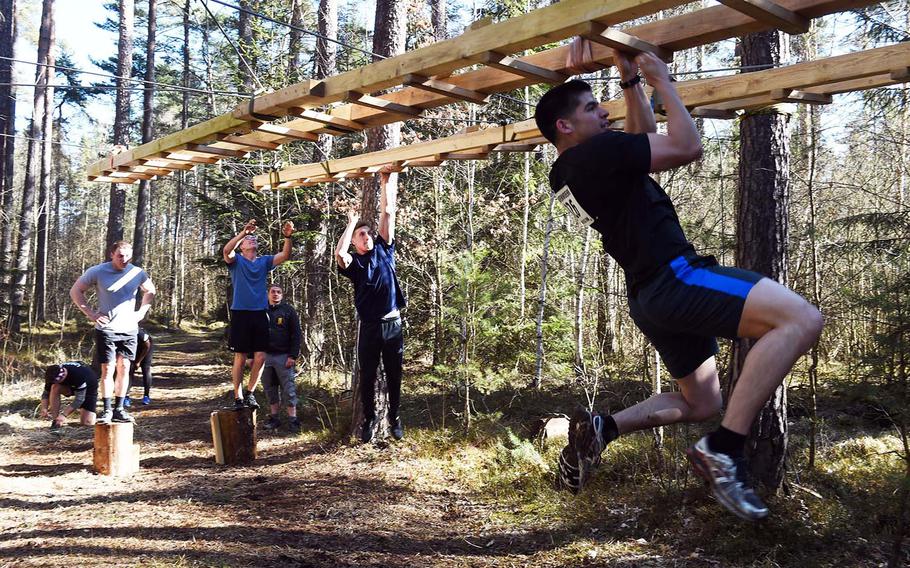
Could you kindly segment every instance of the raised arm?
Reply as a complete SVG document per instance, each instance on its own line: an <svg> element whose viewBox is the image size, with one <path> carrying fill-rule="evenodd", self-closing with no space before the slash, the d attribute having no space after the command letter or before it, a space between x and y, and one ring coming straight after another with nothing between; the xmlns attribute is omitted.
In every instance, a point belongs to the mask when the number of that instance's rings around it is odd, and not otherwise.
<svg viewBox="0 0 910 568"><path fill-rule="evenodd" d="M646 80L663 99L667 115L667 135L652 133L648 134L651 151L651 172L663 171L695 161L702 156L702 146L700 137L692 119L671 82L666 64L651 53L643 53L635 58Z"/></svg>
<svg viewBox="0 0 910 568"><path fill-rule="evenodd" d="M394 172L380 172L380 210L378 232L386 242L390 244L393 242L395 231L395 222L397 199L398 174Z"/></svg>
<svg viewBox="0 0 910 568"><path fill-rule="evenodd" d="M622 91L626 108L624 131L628 133L651 133L656 132L656 123L653 111L640 81L635 79L638 75L639 65L625 53L613 49L613 60L620 76ZM634 82L630 85L624 85L630 81Z"/></svg>
<svg viewBox="0 0 910 568"><path fill-rule="evenodd" d="M353 259L349 252L355 226L359 220L359 215L357 211L352 210L348 212L348 223L336 246L335 255L337 264L342 268L348 268Z"/></svg>
<svg viewBox="0 0 910 568"><path fill-rule="evenodd" d="M283 249L273 257L273 267L276 267L288 260L290 258L292 250L292 235L294 231L294 224L290 221L285 221L282 228L282 233L284 237Z"/></svg>
<svg viewBox="0 0 910 568"><path fill-rule="evenodd" d="M223 250L223 258L227 264L231 264L235 262L236 248L244 237L253 233L256 229L256 219L252 219L247 222L242 230L226 244Z"/></svg>

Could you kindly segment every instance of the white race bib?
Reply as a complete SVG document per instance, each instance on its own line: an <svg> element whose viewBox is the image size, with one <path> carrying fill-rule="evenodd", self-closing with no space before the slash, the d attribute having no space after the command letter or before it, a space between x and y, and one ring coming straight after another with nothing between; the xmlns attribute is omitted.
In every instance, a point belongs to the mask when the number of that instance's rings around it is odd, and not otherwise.
<svg viewBox="0 0 910 568"><path fill-rule="evenodd" d="M574 197L568 185L564 185L561 189L556 192L556 197L576 220L582 225L589 226L593 224L594 218L585 211Z"/></svg>

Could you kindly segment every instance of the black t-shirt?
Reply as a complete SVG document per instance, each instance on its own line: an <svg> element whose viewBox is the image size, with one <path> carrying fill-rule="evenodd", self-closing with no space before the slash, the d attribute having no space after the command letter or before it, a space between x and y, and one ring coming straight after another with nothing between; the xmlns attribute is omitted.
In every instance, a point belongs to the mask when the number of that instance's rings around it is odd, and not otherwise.
<svg viewBox="0 0 910 568"><path fill-rule="evenodd" d="M601 233L605 250L623 267L630 289L651 277L661 265L682 254L694 253L694 249L685 237L670 199L661 187L649 176L651 153L647 135L607 131L563 152L552 166L549 178L550 184L557 197L582 224L589 225Z"/></svg>
<svg viewBox="0 0 910 568"><path fill-rule="evenodd" d="M382 237L377 235L372 250L362 255L355 252L352 256L352 263L346 268L339 267L340 273L351 279L355 290L355 306L362 321L376 323L393 310L405 308L405 299L399 285L395 270L395 243L386 243Z"/></svg>
<svg viewBox="0 0 910 568"><path fill-rule="evenodd" d="M97 390L98 386L98 375L88 366L80 362L67 362L60 365L67 369L67 375L63 381L59 384L69 387L74 392L81 389L87 389L88 391ZM51 387L54 384L52 380L46 380L43 395L45 398L49 395Z"/></svg>

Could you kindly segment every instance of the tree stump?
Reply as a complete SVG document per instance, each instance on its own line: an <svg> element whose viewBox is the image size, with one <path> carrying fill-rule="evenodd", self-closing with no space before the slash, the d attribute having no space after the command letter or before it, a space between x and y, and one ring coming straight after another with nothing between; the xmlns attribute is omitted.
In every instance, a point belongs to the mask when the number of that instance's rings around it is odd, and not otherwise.
<svg viewBox="0 0 910 568"><path fill-rule="evenodd" d="M226 465L249 463L256 459L256 409L244 408L239 410L220 410L212 412L210 418L215 454L215 463Z"/></svg>
<svg viewBox="0 0 910 568"><path fill-rule="evenodd" d="M126 476L131 475L139 470L139 444L133 444L133 435L134 427L133 423L127 422L125 423L95 424L94 432L93 468L96 472L102 475L117 476Z"/></svg>

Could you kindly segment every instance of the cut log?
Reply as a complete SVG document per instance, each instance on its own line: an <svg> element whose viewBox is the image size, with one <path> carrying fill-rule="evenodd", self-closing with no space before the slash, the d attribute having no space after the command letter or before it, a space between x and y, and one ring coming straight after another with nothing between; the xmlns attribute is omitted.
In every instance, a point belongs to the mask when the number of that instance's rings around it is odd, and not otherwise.
<svg viewBox="0 0 910 568"><path fill-rule="evenodd" d="M553 414L539 419L533 429L534 436L541 450L550 443L558 441L567 440L569 427L569 417L563 414Z"/></svg>
<svg viewBox="0 0 910 568"><path fill-rule="evenodd" d="M249 463L256 459L256 409L244 408L239 410L220 410L212 412L210 418L215 454L216 464L229 465Z"/></svg>
<svg viewBox="0 0 910 568"><path fill-rule="evenodd" d="M93 462L94 469L98 474L113 476L124 476L131 475L137 472L139 468L139 444L133 444L133 423L112 423L108 424L95 424Z"/></svg>

